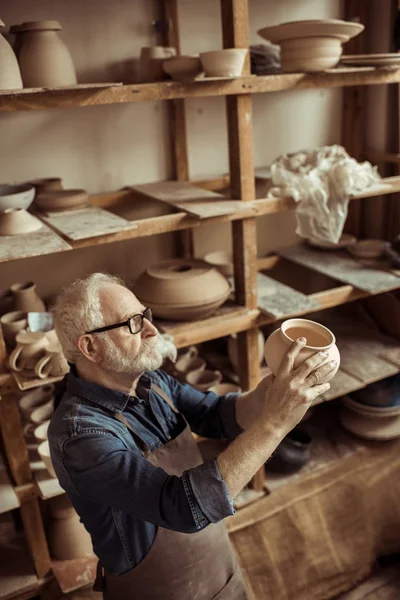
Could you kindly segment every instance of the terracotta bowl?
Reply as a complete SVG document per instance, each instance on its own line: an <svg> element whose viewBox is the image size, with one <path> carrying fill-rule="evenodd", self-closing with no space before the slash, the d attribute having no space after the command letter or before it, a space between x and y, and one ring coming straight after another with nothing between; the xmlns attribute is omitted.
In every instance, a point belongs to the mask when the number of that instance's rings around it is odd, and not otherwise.
<svg viewBox="0 0 400 600"><path fill-rule="evenodd" d="M36 231L42 228L42 224L41 221L23 209L6 209L4 212L0 213L0 235L17 235L29 233Z"/></svg>
<svg viewBox="0 0 400 600"><path fill-rule="evenodd" d="M339 39L326 37L327 38L306 38L282 41L281 46L281 67L283 72L312 72L323 71L335 67L340 61L342 53L342 44Z"/></svg>
<svg viewBox="0 0 400 600"><path fill-rule="evenodd" d="M178 81L182 81L195 78L202 73L202 65L199 57L182 55L181 56L171 57L163 62L163 68L166 73L171 76L171 78Z"/></svg>
<svg viewBox="0 0 400 600"><path fill-rule="evenodd" d="M58 191L63 189L62 179L57 177L52 178L41 178L33 180L27 183L35 187L37 193L52 191Z"/></svg>
<svg viewBox="0 0 400 600"><path fill-rule="evenodd" d="M27 184L23 184L19 185L0 185L0 211L3 211L7 209L28 209L35 197L35 190L34 186Z"/></svg>
<svg viewBox="0 0 400 600"><path fill-rule="evenodd" d="M245 59L249 49L239 48L233 48L231 49L227 49L202 53L200 55L200 59L206 76L211 77L237 77L241 75L243 70Z"/></svg>
<svg viewBox="0 0 400 600"><path fill-rule="evenodd" d="M39 193L35 201L35 205L44 210L51 212L59 212L77 209L85 206L88 204L89 194L84 190L72 189L70 190L62 190Z"/></svg>

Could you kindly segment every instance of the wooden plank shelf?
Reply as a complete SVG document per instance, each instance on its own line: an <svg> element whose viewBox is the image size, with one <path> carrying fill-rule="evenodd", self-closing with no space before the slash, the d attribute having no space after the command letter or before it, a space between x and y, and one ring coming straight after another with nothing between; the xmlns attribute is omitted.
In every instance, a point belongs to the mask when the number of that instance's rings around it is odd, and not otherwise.
<svg viewBox="0 0 400 600"><path fill-rule="evenodd" d="M0 236L0 263L18 259L51 254L72 249L72 247L68 244L58 235L50 229L47 225L43 224L41 228L35 232L17 235L12 235Z"/></svg>
<svg viewBox="0 0 400 600"><path fill-rule="evenodd" d="M40 110L56 108L85 107L89 106L201 97L253 94L284 91L296 89L307 89L389 84L400 82L400 70L391 68L358 67L341 67L321 73L305 74L306 73L279 74L260 76L245 76L227 80L214 80L194 81L185 83L170 81L145 84L124 85L106 84L104 88L83 85L60 89L26 89L18 91L2 92L0 96L0 111L11 112L26 110Z"/></svg>

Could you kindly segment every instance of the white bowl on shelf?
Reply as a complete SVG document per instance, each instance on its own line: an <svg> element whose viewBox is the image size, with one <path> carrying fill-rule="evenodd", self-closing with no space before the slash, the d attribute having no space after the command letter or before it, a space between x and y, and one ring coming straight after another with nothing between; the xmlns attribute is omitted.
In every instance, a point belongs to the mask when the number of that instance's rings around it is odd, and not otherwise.
<svg viewBox="0 0 400 600"><path fill-rule="evenodd" d="M201 53L200 58L206 77L239 77L242 73L246 57L248 53L248 49L242 48L229 48L231 49L226 49Z"/></svg>
<svg viewBox="0 0 400 600"><path fill-rule="evenodd" d="M0 184L0 213L8 209L23 209L27 210L34 200L35 194L35 189L33 185L26 184L14 185L10 185Z"/></svg>

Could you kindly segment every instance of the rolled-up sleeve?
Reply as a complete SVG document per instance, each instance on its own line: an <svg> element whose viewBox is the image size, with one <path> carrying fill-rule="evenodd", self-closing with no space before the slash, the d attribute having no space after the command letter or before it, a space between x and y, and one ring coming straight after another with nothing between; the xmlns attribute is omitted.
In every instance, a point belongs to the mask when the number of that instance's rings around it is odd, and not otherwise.
<svg viewBox="0 0 400 600"><path fill-rule="evenodd" d="M193 432L203 437L210 438L220 438L230 440L234 439L243 432L242 428L237 424L236 417L236 403L239 393L229 393L225 395L218 395L212 392L203 393L187 384L182 384L174 378L161 371L156 371L160 378L159 382L173 400L177 408L184 416L188 422Z"/></svg>
<svg viewBox="0 0 400 600"><path fill-rule="evenodd" d="M139 450L128 449L118 437L110 433L92 430L70 438L63 444L63 465L79 496L96 503L101 502L159 526L185 533L192 533L235 513L225 483L222 479L215 461L211 461L184 472L181 477L169 475L162 469L153 465L143 457Z"/></svg>

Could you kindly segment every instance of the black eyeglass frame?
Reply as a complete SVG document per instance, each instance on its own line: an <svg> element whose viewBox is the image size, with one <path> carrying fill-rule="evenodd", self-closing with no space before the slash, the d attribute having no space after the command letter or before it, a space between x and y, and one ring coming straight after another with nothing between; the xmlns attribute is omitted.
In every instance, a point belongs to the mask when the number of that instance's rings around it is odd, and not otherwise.
<svg viewBox="0 0 400 600"><path fill-rule="evenodd" d="M107 331L121 327L126 326L128 327L130 332L132 335L140 333L143 329L144 325L144 318L151 322L153 321L152 310L148 307L141 313L136 314L128 318L126 321L111 325L105 326L89 331L85 332L85 334L99 333ZM139 331L132 331L131 322L137 317L141 317L141 325Z"/></svg>

